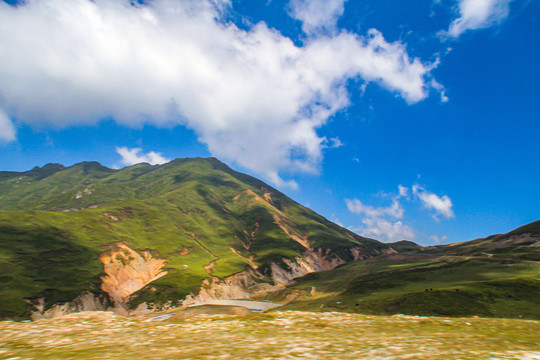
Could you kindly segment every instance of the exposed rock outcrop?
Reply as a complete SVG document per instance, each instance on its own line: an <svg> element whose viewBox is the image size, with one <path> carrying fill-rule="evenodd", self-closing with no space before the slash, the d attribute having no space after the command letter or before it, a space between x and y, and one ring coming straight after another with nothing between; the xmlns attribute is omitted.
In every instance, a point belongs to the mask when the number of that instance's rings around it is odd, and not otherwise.
<svg viewBox="0 0 540 360"><path fill-rule="evenodd" d="M75 312L86 311L113 311L121 315L137 315L164 310L169 304L155 304L151 306L143 302L134 310L128 311L126 304L131 295L153 281L168 273L162 270L167 261L153 257L150 251L143 251L137 252L124 243L110 244L110 250L100 255L100 260L103 264L106 275L101 278L102 282L101 289L108 294L95 295L86 291L72 301L55 305L46 311L44 298L29 300L35 308L31 316L33 320L45 318L51 318ZM276 263L271 263L269 276L274 284L268 283L268 278L259 272L256 267L252 267L247 270L222 279L215 277L205 280L196 295L192 294L187 296L183 302L183 306L204 303L214 300L248 299L259 293L274 291L294 282L294 279L301 277L309 273L333 269L347 262L329 249L320 248L315 250L306 250L302 256L293 259L283 258L281 266ZM349 248L350 256L354 261L371 257L360 248Z"/></svg>
<svg viewBox="0 0 540 360"><path fill-rule="evenodd" d="M49 309L45 310L45 300L43 297L29 300L26 301L34 306L35 310L31 311L31 319L34 320L54 318L60 316L76 312L91 311L106 311L113 310L111 302L105 294L100 294L98 295L85 291L72 301L68 302L55 304Z"/></svg>
<svg viewBox="0 0 540 360"><path fill-rule="evenodd" d="M382 249L382 254L388 255L392 254L396 254L399 252L397 251L391 247L390 247L386 249Z"/></svg>
<svg viewBox="0 0 540 360"><path fill-rule="evenodd" d="M271 277L275 285L287 285L292 283L293 279L301 277L309 273L333 269L342 264L347 262L338 256L331 253L329 249L324 250L320 248L314 251L309 250L305 252L303 256L292 259L282 258L283 262L289 269L284 269L275 263L271 263Z"/></svg>
<svg viewBox="0 0 540 360"><path fill-rule="evenodd" d="M166 264L167 260L154 258L150 251L137 252L124 243L116 243L110 246L110 251L101 254L99 259L103 264L105 275L101 278L102 282L101 289L106 293L96 294L85 291L72 301L56 304L45 310L45 297L25 300L35 307L31 312L31 319L35 320L47 318L52 318L76 312L91 311L113 311L121 315L127 315L151 312L154 309L148 309L146 303L141 304L136 310L128 312L126 302L129 296L153 281L167 274L162 268Z"/></svg>
<svg viewBox="0 0 540 360"><path fill-rule="evenodd" d="M100 255L100 260L103 264L106 275L101 278L102 282L102 290L109 294L115 305L116 312L121 313L125 312L127 315L126 301L129 296L142 288L151 282L167 274L167 271L162 271L163 266L168 262L164 259L154 258L150 251L141 251L140 253L132 249L124 243L117 243L110 246L110 251Z"/></svg>
<svg viewBox="0 0 540 360"><path fill-rule="evenodd" d="M256 282L255 279L259 279L263 276L252 269L227 277L223 280L214 277L210 281L205 280L197 295L188 295L182 304L185 306L206 302L212 300L247 299L257 293L271 291L278 288L267 283L261 282Z"/></svg>
<svg viewBox="0 0 540 360"><path fill-rule="evenodd" d="M252 268L246 271L221 279L215 277L210 280L205 280L197 294L197 295L192 294L186 297L183 303L184 307L194 304L204 303L215 300L248 299L258 293L274 291L283 288L284 286L292 283L294 279L301 277L309 273L333 269L342 264L346 263L346 261L332 253L330 249L319 249L313 250L306 250L303 256L292 259L283 258L282 261L287 266L286 270L275 263L271 263L270 274L273 284L263 282L264 276L258 272L256 268ZM358 260L370 257L359 248L351 248L349 250L353 259Z"/></svg>

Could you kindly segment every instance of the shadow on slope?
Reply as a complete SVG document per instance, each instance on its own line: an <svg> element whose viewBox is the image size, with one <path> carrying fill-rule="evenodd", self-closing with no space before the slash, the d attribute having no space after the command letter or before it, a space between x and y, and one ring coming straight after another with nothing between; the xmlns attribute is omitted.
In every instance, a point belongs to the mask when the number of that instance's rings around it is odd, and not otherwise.
<svg viewBox="0 0 540 360"><path fill-rule="evenodd" d="M0 309L0 318L13 317L27 317L32 306L21 301L21 299L36 298L46 295L47 302L46 306L59 302L72 300L85 290L92 290L99 291L99 275L102 270L97 261L98 251L94 248L90 248L79 244L73 234L51 226L44 226L30 225L16 227L3 224L0 227L0 289L0 297L3 303Z"/></svg>
<svg viewBox="0 0 540 360"><path fill-rule="evenodd" d="M300 310L321 311L341 311L371 314L398 314L448 316L473 316L540 319L540 266L538 262L523 258L521 254L527 252L529 257L537 257L540 247L533 244L516 252L506 251L499 254L482 253L475 256L438 256L431 254L392 255L344 265L332 271L309 274L287 289L272 295L271 300L293 300L284 308Z"/></svg>

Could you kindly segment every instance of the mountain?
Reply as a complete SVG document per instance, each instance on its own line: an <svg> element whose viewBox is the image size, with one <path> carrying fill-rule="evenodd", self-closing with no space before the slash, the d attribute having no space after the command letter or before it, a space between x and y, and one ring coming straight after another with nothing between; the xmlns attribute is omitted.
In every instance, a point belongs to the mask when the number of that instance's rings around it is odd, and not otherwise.
<svg viewBox="0 0 540 360"><path fill-rule="evenodd" d="M113 310L121 314L141 313L208 300L249 298L278 301L287 309L318 311L330 310L378 314L508 317L540 319L540 220L507 233L450 245L422 247L408 240L387 244L359 236L329 221L259 180L233 170L215 158L175 160L163 165L139 164L119 170L109 169L96 162L84 162L68 167L58 164L50 164L24 172L0 172L0 314L0 318L37 318L84 310Z"/></svg>
<svg viewBox="0 0 540 360"><path fill-rule="evenodd" d="M359 236L329 221L259 180L233 170L215 158L176 159L164 165L139 164L119 170L109 169L96 162L84 162L68 167L57 164L50 164L24 172L0 172L0 318L48 317L65 312L114 308L119 313L140 312L178 305L183 299L185 304L211 298L245 298L281 288L307 273L332 269L347 262L397 252L389 245Z"/></svg>
<svg viewBox="0 0 540 360"><path fill-rule="evenodd" d="M392 243L393 248L401 250L400 254L390 254L363 261L349 263L329 271L309 274L297 280L295 284L274 293L271 299L280 300L292 299L285 308L298 310L321 311L343 311L373 314L398 314L448 316L473 316L540 319L540 221L536 221L505 234L495 235L467 242L418 249L413 245L400 242L401 248Z"/></svg>

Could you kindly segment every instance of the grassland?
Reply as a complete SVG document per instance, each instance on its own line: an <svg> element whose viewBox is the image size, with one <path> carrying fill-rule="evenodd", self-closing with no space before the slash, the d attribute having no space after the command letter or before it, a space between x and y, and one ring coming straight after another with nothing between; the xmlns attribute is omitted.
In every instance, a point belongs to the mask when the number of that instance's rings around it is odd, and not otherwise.
<svg viewBox="0 0 540 360"><path fill-rule="evenodd" d="M132 308L144 301L153 304L173 303L198 290L203 280L214 277L224 278L253 266L261 273L263 282L271 282L269 268L272 262L284 265L282 259L300 257L307 247L327 249L344 260L352 260L351 246L358 249L371 260L349 263L331 271L309 274L284 290L263 295L268 300L288 303L284 309L315 311L335 311L369 314L407 314L445 316L471 316L540 319L540 220L507 233L453 245L424 248L404 240L390 245L359 236L327 220L259 180L237 172L215 159L205 159L177 159L167 164L156 166L141 164L118 170L109 169L94 162L86 162L67 167L53 164L22 173L0 171L0 318L27 318L32 307L24 301L44 296L47 306L71 300L84 291L100 294L103 267L97 258L113 244L121 242L136 250L150 250L154 257L167 259L166 274L134 294L129 303ZM391 248L399 254L380 255Z"/></svg>
<svg viewBox="0 0 540 360"><path fill-rule="evenodd" d="M440 262L434 261L414 264L407 261L382 261L376 264L371 261L346 265L336 270L325 273L310 274L282 292L287 296L296 295L296 299L285 308L317 311L344 311L371 314L393 314L398 313L424 315L449 316L475 316L540 319L540 289L539 270L537 265L519 264L511 264L503 265L476 260L472 261ZM275 294L283 299L287 298L282 294ZM269 296L273 301L280 300Z"/></svg>
<svg viewBox="0 0 540 360"><path fill-rule="evenodd" d="M473 318L448 318L397 316L372 316L331 312L319 313L284 311L277 311L269 313L247 316L210 315L197 317L179 322L153 321L122 318L109 313L80 313L54 319L31 322L2 322L0 328L0 357L16 359L157 359L298 359L307 358L330 359L518 359L540 359L540 321Z"/></svg>
<svg viewBox="0 0 540 360"><path fill-rule="evenodd" d="M363 248L366 254L376 255L388 246L373 240L363 238L330 222L259 180L234 171L215 159L178 159L167 164L156 166L141 164L118 170L109 169L94 162L85 162L66 168L55 163L23 173L0 172L0 274L3 285L0 289L0 318L23 318L28 316L30 307L23 299L45 297L47 306L60 302L70 301L83 291L99 292L103 267L98 258L99 254L108 250L108 245L121 242L136 250L151 250L155 257L167 259L167 274L133 296L130 306L135 306L144 301L157 304L180 300L190 293L197 290L204 279L212 277L222 278L245 270L249 265L248 259L267 277L271 262L281 263L282 259L301 256L306 249L286 233L283 228L309 240L310 246L324 248L347 260L351 258L349 247L356 246ZM215 265L209 270L203 268L211 263Z"/></svg>
<svg viewBox="0 0 540 360"><path fill-rule="evenodd" d="M274 301L290 301L285 309L316 311L342 311L369 314L405 314L443 316L471 316L540 319L540 262L540 242L538 238L538 221L509 233L467 243L426 249L405 253L383 256L365 261L349 263L331 271L308 274L286 289L266 297Z"/></svg>

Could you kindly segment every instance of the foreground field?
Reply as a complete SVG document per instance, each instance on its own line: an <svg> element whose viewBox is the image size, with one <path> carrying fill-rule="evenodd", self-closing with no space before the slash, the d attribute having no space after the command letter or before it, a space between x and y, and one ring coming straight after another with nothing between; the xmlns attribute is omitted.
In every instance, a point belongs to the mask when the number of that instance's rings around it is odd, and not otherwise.
<svg viewBox="0 0 540 360"><path fill-rule="evenodd" d="M246 316L206 315L179 322L140 320L120 317L104 312L91 312L75 314L55 319L32 322L1 322L0 327L0 358L7 359L134 359L205 359L234 358L241 359L314 358L357 359L361 358L380 359L540 359L540 321L498 319L414 317L410 316L373 316L339 313L318 313L286 311Z"/></svg>

